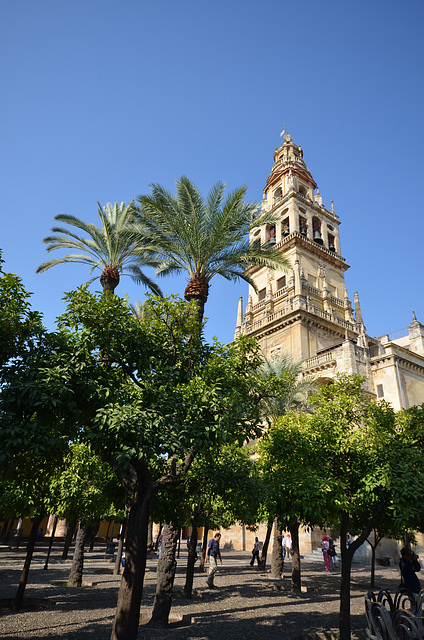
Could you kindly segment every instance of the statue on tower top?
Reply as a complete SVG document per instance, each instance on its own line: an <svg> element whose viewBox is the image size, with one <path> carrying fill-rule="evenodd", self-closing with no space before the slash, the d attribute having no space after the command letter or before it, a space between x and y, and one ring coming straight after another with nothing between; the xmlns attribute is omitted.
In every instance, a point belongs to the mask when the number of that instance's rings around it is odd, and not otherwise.
<svg viewBox="0 0 424 640"><path fill-rule="evenodd" d="M283 129L280 134L280 138L281 136L283 139L283 144L287 142L292 142L291 136L290 135L286 130L286 125L284 122Z"/></svg>

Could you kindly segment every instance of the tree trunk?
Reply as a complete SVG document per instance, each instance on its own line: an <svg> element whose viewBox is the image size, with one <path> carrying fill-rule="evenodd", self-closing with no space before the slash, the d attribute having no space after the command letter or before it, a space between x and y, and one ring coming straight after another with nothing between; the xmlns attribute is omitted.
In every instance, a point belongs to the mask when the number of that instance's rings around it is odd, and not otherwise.
<svg viewBox="0 0 424 640"><path fill-rule="evenodd" d="M4 541L6 545L9 541L12 533L14 521L16 519L12 518L10 521L9 527L8 528L6 532L5 538Z"/></svg>
<svg viewBox="0 0 424 640"><path fill-rule="evenodd" d="M343 511L341 521L341 557L342 561L341 574L340 597L340 618L339 622L340 636L340 640L350 640L351 636L350 605L350 593L351 571L351 566L353 554L352 545L346 548L346 541L348 529L348 515Z"/></svg>
<svg viewBox="0 0 424 640"><path fill-rule="evenodd" d="M153 539L153 522L152 518L150 518L148 528L147 548L149 551L153 551L154 546Z"/></svg>
<svg viewBox="0 0 424 640"><path fill-rule="evenodd" d="M271 567L271 577L276 579L280 579L282 575L284 567L284 561L282 551L282 531L276 517L274 524L274 534L272 550Z"/></svg>
<svg viewBox="0 0 424 640"><path fill-rule="evenodd" d="M39 515L34 518L27 546L27 552L23 570L21 576L14 603L14 609L19 610L22 606L24 593L28 579L29 571L34 550L37 533L43 516Z"/></svg>
<svg viewBox="0 0 424 640"><path fill-rule="evenodd" d="M188 552L186 579L184 587L184 596L190 599L192 596L192 592L194 576L194 570L196 558L196 552L198 536L197 523L198 525L198 510L196 506L191 516L191 520L192 530Z"/></svg>
<svg viewBox="0 0 424 640"><path fill-rule="evenodd" d="M100 519L97 519L97 520L94 526L90 528L90 535L89 533L90 545L88 551L89 553L93 552L95 543L95 539L100 525Z"/></svg>
<svg viewBox="0 0 424 640"><path fill-rule="evenodd" d="M295 521L290 523L289 529L292 540L292 591L301 592L301 572L300 561L299 538L299 529L300 523L297 521Z"/></svg>
<svg viewBox="0 0 424 640"><path fill-rule="evenodd" d="M19 549L23 533L23 529L21 526L18 530L17 540L16 545L16 549Z"/></svg>
<svg viewBox="0 0 424 640"><path fill-rule="evenodd" d="M204 572L205 568L206 551L208 542L209 524L209 518L205 516L204 523L204 528L202 542L202 548L200 557L199 562L199 571Z"/></svg>
<svg viewBox="0 0 424 640"><path fill-rule="evenodd" d="M114 293L116 287L118 286L120 279L119 271L117 269L112 263L108 263L105 267L100 277L100 282L102 286L103 290L103 294Z"/></svg>
<svg viewBox="0 0 424 640"><path fill-rule="evenodd" d="M155 549L158 553L159 549L161 536L163 527L163 523L161 521L159 524L159 528L157 536L156 535Z"/></svg>
<svg viewBox="0 0 424 640"><path fill-rule="evenodd" d="M158 562L157 575L157 585L150 626L157 628L167 628L169 616L172 600L172 592L176 569L176 550L179 534L179 529L172 523L165 523L162 532L162 548L161 557Z"/></svg>
<svg viewBox="0 0 424 640"><path fill-rule="evenodd" d="M44 567L44 570L48 570L48 565L52 547L54 539L58 521L58 516L55 516L52 532L51 533L49 545L47 554Z"/></svg>
<svg viewBox="0 0 424 640"><path fill-rule="evenodd" d="M204 315L204 307L208 297L209 289L209 284L205 276L201 274L196 273L191 275L189 283L188 283L184 292L184 297L188 302L195 301L197 307L199 324L202 323Z"/></svg>
<svg viewBox="0 0 424 640"><path fill-rule="evenodd" d="M375 588L375 574L376 552L377 548L383 537L383 536L377 533L376 529L374 529L374 541L373 545L367 538L368 543L371 547L372 552L371 563L370 588Z"/></svg>
<svg viewBox="0 0 424 640"><path fill-rule="evenodd" d="M3 539L4 543L6 540L6 532L7 532L10 520L8 518L4 523L1 534L1 539Z"/></svg>
<svg viewBox="0 0 424 640"><path fill-rule="evenodd" d="M62 560L66 560L68 556L69 550L72 540L74 531L77 524L77 519L76 519L69 523L67 527L67 531L65 539L65 542L61 558Z"/></svg>
<svg viewBox="0 0 424 640"><path fill-rule="evenodd" d="M177 556L178 560L180 558L181 540L181 532L182 534L181 527L178 532L177 552Z"/></svg>
<svg viewBox="0 0 424 640"><path fill-rule="evenodd" d="M269 543L272 531L272 524L268 524L267 529L265 540L262 549L260 561L260 565L259 567L261 571L265 571L266 565L267 553L269 545Z"/></svg>
<svg viewBox="0 0 424 640"><path fill-rule="evenodd" d="M376 549L374 545L372 545L371 548L372 551L371 564L370 587L370 588L374 588L375 586L375 563Z"/></svg>
<svg viewBox="0 0 424 640"><path fill-rule="evenodd" d="M143 475L139 474L139 485L133 496L129 513L125 550L125 565L121 581L116 612L111 635L111 640L137 640L144 579L147 554L147 536L153 488L151 474L147 469L143 469Z"/></svg>
<svg viewBox="0 0 424 640"><path fill-rule="evenodd" d="M71 569L68 581L68 587L81 587L82 581L84 558L84 550L86 539L88 534L88 530L83 528L80 523L76 538L75 546Z"/></svg>
<svg viewBox="0 0 424 640"><path fill-rule="evenodd" d="M127 524L127 520L124 520L120 533L117 551L115 564L113 572L114 575L120 575L121 562L126 530Z"/></svg>

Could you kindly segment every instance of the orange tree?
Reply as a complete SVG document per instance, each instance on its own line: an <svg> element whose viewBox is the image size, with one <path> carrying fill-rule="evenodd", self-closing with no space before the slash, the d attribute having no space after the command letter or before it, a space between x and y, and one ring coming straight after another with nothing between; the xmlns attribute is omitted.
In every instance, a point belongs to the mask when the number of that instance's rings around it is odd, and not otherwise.
<svg viewBox="0 0 424 640"><path fill-rule="evenodd" d="M272 427L261 445L261 462L269 489L269 500L275 505L279 516L287 521L293 520L306 525L334 525L340 529L342 565L340 600L340 640L350 640L350 584L352 559L355 552L379 523L391 521L394 528L422 527L424 488L422 410L396 414L388 404L371 401L362 388L363 378L343 375L321 388L314 400L315 410L313 414L290 414L282 418ZM346 549L347 532L358 535Z"/></svg>
<svg viewBox="0 0 424 640"><path fill-rule="evenodd" d="M131 499L126 547L126 559L112 634L114 640L131 640L137 637L146 558L148 522L152 497L163 488L182 482L194 459L206 450L217 449L225 442L237 442L241 445L247 438L259 436L262 425L260 407L260 377L258 373L261 358L255 342L244 338L226 347L215 342L212 346L203 344L196 305L177 300L150 299L145 308L144 319L136 321L125 303L116 296L91 295L84 287L77 293L68 295L68 311L59 321L60 330L68 335L74 346L73 356L77 360L98 368L102 376L109 376L109 399L80 425L78 438L90 443L93 450L110 464ZM59 368L48 371L51 378L62 375Z"/></svg>
<svg viewBox="0 0 424 640"><path fill-rule="evenodd" d="M43 328L40 315L30 309L29 296L18 276L0 270L0 328L2 337L0 343L0 464L2 471L2 489L0 501L0 509L14 515L19 514L33 517L34 521L27 550L27 555L15 601L15 609L21 606L30 566L37 531L42 517L53 507L49 483L54 470L61 467L71 439L76 436L76 424L90 414L100 399L105 388L99 374L94 382L93 370L84 363L82 367L72 366L73 347L64 332L50 333ZM53 379L46 373L53 367L57 372ZM82 376L82 369L87 373L87 377Z"/></svg>

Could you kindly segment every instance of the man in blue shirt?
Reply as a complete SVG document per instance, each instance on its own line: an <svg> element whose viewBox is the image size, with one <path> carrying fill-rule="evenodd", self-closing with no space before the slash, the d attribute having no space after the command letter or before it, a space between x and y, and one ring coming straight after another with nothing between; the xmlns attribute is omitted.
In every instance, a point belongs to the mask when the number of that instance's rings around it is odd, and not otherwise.
<svg viewBox="0 0 424 640"><path fill-rule="evenodd" d="M212 589L217 588L214 584L214 577L217 570L217 559L219 559L222 566L222 560L219 545L221 537L221 533L216 533L213 538L209 541L207 551L207 559L209 559L209 572L207 582L208 587Z"/></svg>

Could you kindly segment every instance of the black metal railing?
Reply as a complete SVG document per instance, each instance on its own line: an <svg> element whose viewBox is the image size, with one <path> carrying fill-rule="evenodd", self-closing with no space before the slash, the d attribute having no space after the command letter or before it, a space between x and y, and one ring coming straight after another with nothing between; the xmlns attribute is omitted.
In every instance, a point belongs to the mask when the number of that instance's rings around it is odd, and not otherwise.
<svg viewBox="0 0 424 640"><path fill-rule="evenodd" d="M373 640L424 640L424 630L422 614L422 608L424 593L414 594L406 589L402 589L393 596L389 591L381 590L377 595L372 592L368 592L365 602L365 612L367 623L367 633L369 638Z"/></svg>

